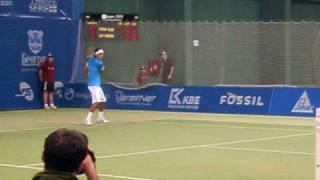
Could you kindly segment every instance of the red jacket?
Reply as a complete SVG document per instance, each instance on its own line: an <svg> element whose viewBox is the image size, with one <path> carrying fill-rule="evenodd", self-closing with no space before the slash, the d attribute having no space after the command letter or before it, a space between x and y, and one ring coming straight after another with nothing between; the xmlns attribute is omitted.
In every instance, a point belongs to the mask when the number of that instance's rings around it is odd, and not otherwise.
<svg viewBox="0 0 320 180"><path fill-rule="evenodd" d="M40 65L41 77L40 77L42 81L42 82L46 82L53 83L54 81L54 72L55 68L53 63L50 64L46 61Z"/></svg>
<svg viewBox="0 0 320 180"><path fill-rule="evenodd" d="M142 71L140 71L137 78L137 83L138 81L139 85L143 85L148 83L148 72L147 74L146 70Z"/></svg>

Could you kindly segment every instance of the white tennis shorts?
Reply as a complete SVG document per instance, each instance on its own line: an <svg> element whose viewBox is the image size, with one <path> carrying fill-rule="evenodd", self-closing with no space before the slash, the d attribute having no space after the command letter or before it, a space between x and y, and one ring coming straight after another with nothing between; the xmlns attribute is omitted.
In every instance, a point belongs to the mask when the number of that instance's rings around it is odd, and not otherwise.
<svg viewBox="0 0 320 180"><path fill-rule="evenodd" d="M101 87L97 86L88 86L88 88L90 92L92 100L92 104L99 102L106 102L106 99L103 91Z"/></svg>

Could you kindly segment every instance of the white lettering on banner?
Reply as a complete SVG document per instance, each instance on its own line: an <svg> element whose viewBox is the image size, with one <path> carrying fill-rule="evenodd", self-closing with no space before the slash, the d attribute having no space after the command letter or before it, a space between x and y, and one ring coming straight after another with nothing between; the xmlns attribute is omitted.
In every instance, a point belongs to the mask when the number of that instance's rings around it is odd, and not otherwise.
<svg viewBox="0 0 320 180"><path fill-rule="evenodd" d="M87 93L76 93L75 96L77 98L83 99L87 100L90 99L90 95Z"/></svg>
<svg viewBox="0 0 320 180"><path fill-rule="evenodd" d="M8 7L13 6L13 1L11 0L0 0L0 6L4 6Z"/></svg>
<svg viewBox="0 0 320 180"><path fill-rule="evenodd" d="M220 96L220 104L234 105L245 106L263 106L264 104L262 100L262 96L241 96L228 92L227 95L224 95Z"/></svg>
<svg viewBox="0 0 320 180"><path fill-rule="evenodd" d="M315 107L312 107L311 102L307 93L307 91L304 91L297 102L296 103L291 112L300 113L313 113L313 108Z"/></svg>
<svg viewBox="0 0 320 180"><path fill-rule="evenodd" d="M21 59L21 65L25 67L34 66L38 67L40 63L44 61L46 57L47 56L30 56L26 53L22 52Z"/></svg>
<svg viewBox="0 0 320 180"><path fill-rule="evenodd" d="M170 94L168 104L168 108L185 109L199 109L201 98L200 96L190 96L184 95L183 97L182 93L184 92L184 88L172 88Z"/></svg>
<svg viewBox="0 0 320 180"><path fill-rule="evenodd" d="M58 4L56 0L31 0L29 6L29 8L30 12L41 13L49 13L54 14L58 12Z"/></svg>
<svg viewBox="0 0 320 180"><path fill-rule="evenodd" d="M24 82L20 82L19 87L19 92L21 93L17 94L16 93L16 97L23 97L28 101L32 101L34 99L34 95L33 91L31 87L28 83Z"/></svg>
<svg viewBox="0 0 320 180"><path fill-rule="evenodd" d="M118 104L131 105L136 105L151 106L154 101L156 98L156 96L154 95L141 95L143 94L137 95L126 95L123 91L119 90L117 90L116 92L115 90L115 95L116 101Z"/></svg>

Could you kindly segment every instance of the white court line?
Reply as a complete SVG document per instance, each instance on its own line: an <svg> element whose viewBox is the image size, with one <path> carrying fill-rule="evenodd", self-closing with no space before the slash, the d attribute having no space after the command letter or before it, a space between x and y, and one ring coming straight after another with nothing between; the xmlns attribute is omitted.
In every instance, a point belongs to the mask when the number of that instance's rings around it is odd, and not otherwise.
<svg viewBox="0 0 320 180"><path fill-rule="evenodd" d="M98 176L101 177L110 177L119 179L136 180L156 180L154 179L145 178L135 177L123 176L107 174L100 174L99 172ZM40 170L40 171L44 169L43 168L39 168L26 166L21 166L9 164L1 164L0 162L0 168L1 166L4 167L19 168L23 169ZM85 176L83 175L82 175L80 176Z"/></svg>
<svg viewBox="0 0 320 180"><path fill-rule="evenodd" d="M112 155L102 156L97 156L96 159L104 159L113 158L130 156L135 155L147 154L163 152L170 151L174 151L191 149L204 148L204 147L217 146L227 145L234 144L247 143L252 142L265 141L277 139L282 139L294 137L305 136L312 135L316 133L305 133L303 134L297 134L281 136L268 137L264 138L259 138L243 140L233 141L224 142L208 144L199 145L187 146L183 146L171 148L156 149L156 150L143 151L127 153L116 154ZM42 163L34 163L32 164L22 165L28 167L35 166L39 166L44 164Z"/></svg>
<svg viewBox="0 0 320 180"><path fill-rule="evenodd" d="M244 143L261 141L265 141L277 139L281 139L294 137L312 135L316 133L305 133L303 134L295 134L291 135L279 136L263 138L258 138L245 140L233 141L217 143L209 144L198 145L188 146L184 146L172 148L156 149L157 150L144 151L128 153L118 154L103 156L95 157L98 159L103 159L120 157L124 157L133 155L137 155L146 154L163 152L170 151L176 151L180 150L193 149L206 147L215 146L225 145L236 144Z"/></svg>
<svg viewBox="0 0 320 180"><path fill-rule="evenodd" d="M9 164L4 164L0 163L0 166L5 167L19 168L26 169L41 170L44 168L31 167L27 166L21 166Z"/></svg>
<svg viewBox="0 0 320 180"><path fill-rule="evenodd" d="M120 176L115 175L101 174L97 174L101 177L109 177L121 179L125 179L136 180L155 180L153 179L148 179L144 178L134 177Z"/></svg>
<svg viewBox="0 0 320 180"><path fill-rule="evenodd" d="M216 125L212 125L206 124L208 125L202 124L190 124L184 123L160 122L147 122L145 123L156 124L173 125L189 126L200 127L216 127L227 128L244 129L249 129L266 130L280 130L285 131L302 132L314 132L314 130L301 130L297 129L279 128L269 128L257 127L239 126L228 126Z"/></svg>
<svg viewBox="0 0 320 180"><path fill-rule="evenodd" d="M218 146L210 146L207 148L219 149L228 150L241 151L258 152L263 152L274 153L289 154L302 155L313 156L316 154L312 153L302 152L288 151L272 150L263 149L247 148L238 148L234 147Z"/></svg>
<svg viewBox="0 0 320 180"><path fill-rule="evenodd" d="M55 129L64 128L62 127L53 126L51 127L46 127L30 128L19 129L5 130L0 130L0 133L4 133L15 132L20 132L27 131L40 130L51 129Z"/></svg>

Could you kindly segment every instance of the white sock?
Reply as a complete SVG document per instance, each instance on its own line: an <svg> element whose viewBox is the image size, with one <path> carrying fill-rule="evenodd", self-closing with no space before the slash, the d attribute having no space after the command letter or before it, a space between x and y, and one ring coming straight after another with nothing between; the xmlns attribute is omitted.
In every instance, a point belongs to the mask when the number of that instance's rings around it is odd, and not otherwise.
<svg viewBox="0 0 320 180"><path fill-rule="evenodd" d="M52 102L50 105L51 106L55 106Z"/></svg>
<svg viewBox="0 0 320 180"><path fill-rule="evenodd" d="M86 119L89 120L91 120L93 115L93 113L91 112L89 112Z"/></svg>
<svg viewBox="0 0 320 180"><path fill-rule="evenodd" d="M99 119L104 119L104 112L103 111L99 111L98 114Z"/></svg>
<svg viewBox="0 0 320 180"><path fill-rule="evenodd" d="M45 107L48 107L48 104L44 104Z"/></svg>

